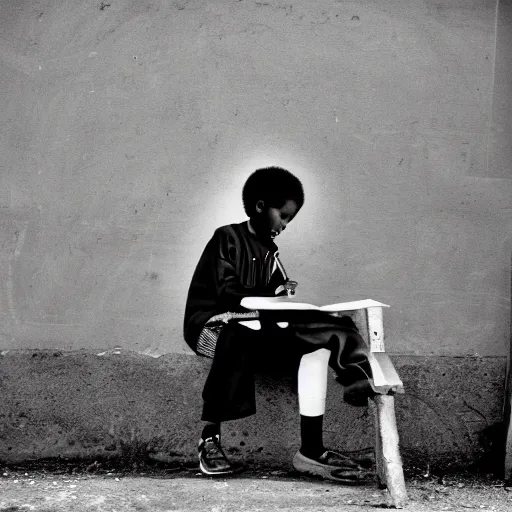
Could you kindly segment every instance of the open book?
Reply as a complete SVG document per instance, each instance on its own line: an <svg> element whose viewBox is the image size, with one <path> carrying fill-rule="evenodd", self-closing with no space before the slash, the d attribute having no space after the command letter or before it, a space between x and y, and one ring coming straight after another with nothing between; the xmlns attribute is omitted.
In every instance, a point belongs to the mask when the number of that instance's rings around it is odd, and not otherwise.
<svg viewBox="0 0 512 512"><path fill-rule="evenodd" d="M351 311L375 307L389 307L389 305L381 303L371 299L367 299L355 301L332 304L322 306L318 306L306 303L296 302L286 297L260 297L255 296L242 298L240 305L251 310L287 310L291 311L304 310L313 310L331 313L346 311Z"/></svg>

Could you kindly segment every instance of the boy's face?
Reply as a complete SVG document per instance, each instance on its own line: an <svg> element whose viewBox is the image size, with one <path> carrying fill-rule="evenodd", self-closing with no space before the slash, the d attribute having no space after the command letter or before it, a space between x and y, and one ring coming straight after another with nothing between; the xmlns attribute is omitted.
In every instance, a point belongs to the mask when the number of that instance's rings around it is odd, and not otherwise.
<svg viewBox="0 0 512 512"><path fill-rule="evenodd" d="M254 219L251 219L251 223L259 237L274 239L285 229L287 225L295 216L298 210L297 203L293 200L287 200L285 204L280 208L272 207L266 207L264 201L261 200L256 203L256 210L257 214Z"/></svg>

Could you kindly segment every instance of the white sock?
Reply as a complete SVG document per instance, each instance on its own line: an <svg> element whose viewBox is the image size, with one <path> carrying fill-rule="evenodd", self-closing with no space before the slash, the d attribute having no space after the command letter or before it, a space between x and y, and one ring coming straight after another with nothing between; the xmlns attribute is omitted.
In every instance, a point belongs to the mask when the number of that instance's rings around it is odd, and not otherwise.
<svg viewBox="0 0 512 512"><path fill-rule="evenodd" d="M328 364L331 351L322 347L314 352L303 355L300 362L298 373L298 389L299 411L302 416L319 416L325 414L325 407L327 387L328 368Z"/></svg>

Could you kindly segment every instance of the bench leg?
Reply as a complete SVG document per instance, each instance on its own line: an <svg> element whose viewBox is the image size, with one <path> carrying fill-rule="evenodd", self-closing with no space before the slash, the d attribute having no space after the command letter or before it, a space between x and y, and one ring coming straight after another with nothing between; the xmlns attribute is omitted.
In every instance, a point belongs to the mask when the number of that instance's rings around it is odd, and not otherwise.
<svg viewBox="0 0 512 512"><path fill-rule="evenodd" d="M374 406L376 439L376 455L377 475L380 485L386 485L396 508L403 508L407 502L407 495L404 478L401 458L399 450L399 440L396 422L394 403L394 397L391 395L376 395L373 400L375 404Z"/></svg>

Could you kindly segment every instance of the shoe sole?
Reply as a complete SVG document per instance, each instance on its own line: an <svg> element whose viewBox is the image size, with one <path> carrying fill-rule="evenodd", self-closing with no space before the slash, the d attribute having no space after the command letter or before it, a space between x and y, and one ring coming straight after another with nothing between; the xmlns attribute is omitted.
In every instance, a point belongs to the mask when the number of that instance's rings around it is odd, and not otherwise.
<svg viewBox="0 0 512 512"><path fill-rule="evenodd" d="M332 466L328 466L314 461L303 456L298 452L294 457L292 461L292 464L295 469L301 473L344 484L345 485L351 485L355 486L360 485L364 485L370 481L367 479L356 480L352 479L334 476L331 472L343 469Z"/></svg>
<svg viewBox="0 0 512 512"><path fill-rule="evenodd" d="M238 472L242 469L234 468L228 470L220 471L211 471L204 467L201 460L199 462L199 467L201 472L205 475L209 476L226 475L233 474Z"/></svg>

